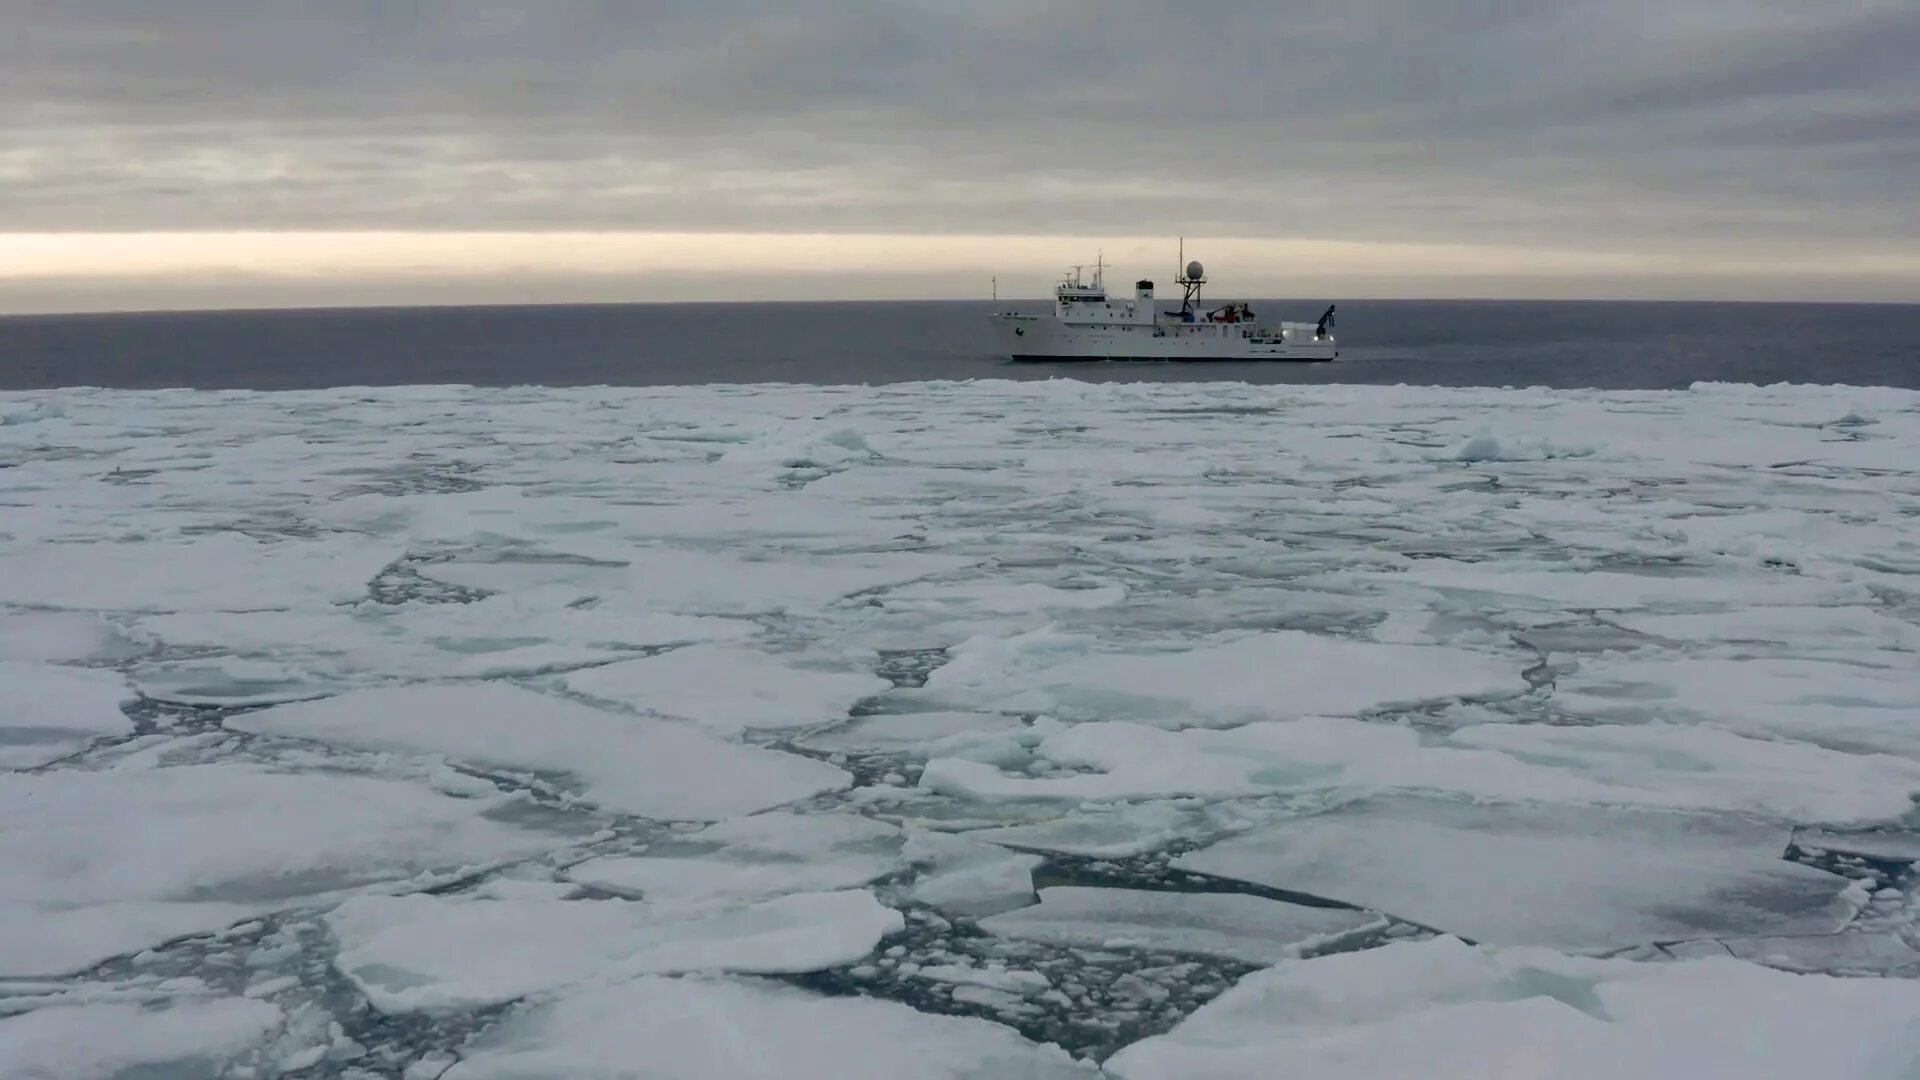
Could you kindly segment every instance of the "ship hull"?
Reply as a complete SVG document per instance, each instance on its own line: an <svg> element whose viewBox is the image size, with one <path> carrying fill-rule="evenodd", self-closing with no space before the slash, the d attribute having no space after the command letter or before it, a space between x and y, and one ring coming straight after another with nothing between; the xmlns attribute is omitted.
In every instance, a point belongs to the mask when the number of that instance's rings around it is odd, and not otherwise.
<svg viewBox="0 0 1920 1080"><path fill-rule="evenodd" d="M1086 324L1023 315L994 315L991 320L995 352L1019 362L1146 361L1201 362L1321 362L1334 360L1338 354L1335 342L1329 337L1316 337L1314 324L1285 323L1275 328L1255 328L1246 323Z"/></svg>

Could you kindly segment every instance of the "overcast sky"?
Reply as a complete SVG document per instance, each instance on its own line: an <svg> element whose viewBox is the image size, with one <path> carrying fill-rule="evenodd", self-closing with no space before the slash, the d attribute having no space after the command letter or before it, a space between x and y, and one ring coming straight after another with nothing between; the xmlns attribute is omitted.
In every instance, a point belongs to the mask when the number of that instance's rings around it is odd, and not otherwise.
<svg viewBox="0 0 1920 1080"><path fill-rule="evenodd" d="M1126 274L1167 269L1177 235L1211 262L1218 289L1252 295L1591 295L1920 299L1920 3L1908 0L1404 0L1049 3L947 0L789 0L785 3L349 0L0 0L0 310L353 302L981 295L997 273L1004 292L1039 295L1056 265L1088 260L1101 245Z"/></svg>

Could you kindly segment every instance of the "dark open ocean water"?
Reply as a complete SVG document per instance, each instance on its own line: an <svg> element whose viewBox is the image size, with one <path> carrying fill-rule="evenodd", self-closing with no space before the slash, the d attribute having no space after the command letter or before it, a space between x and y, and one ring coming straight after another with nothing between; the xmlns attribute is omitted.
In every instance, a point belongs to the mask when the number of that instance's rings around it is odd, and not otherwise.
<svg viewBox="0 0 1920 1080"><path fill-rule="evenodd" d="M1015 364L991 355L984 316L997 307L1044 310L1045 303L946 302L766 303L302 310L0 317L0 390L72 386L288 389L401 384L675 385L718 382L877 383L936 379L1073 377L1082 379L1642 388L1682 388L1695 381L1840 383L1920 388L1920 305L1726 303L1343 301L1337 328L1344 356L1332 364ZM1267 318L1315 319L1322 302L1257 301L1253 308Z"/></svg>

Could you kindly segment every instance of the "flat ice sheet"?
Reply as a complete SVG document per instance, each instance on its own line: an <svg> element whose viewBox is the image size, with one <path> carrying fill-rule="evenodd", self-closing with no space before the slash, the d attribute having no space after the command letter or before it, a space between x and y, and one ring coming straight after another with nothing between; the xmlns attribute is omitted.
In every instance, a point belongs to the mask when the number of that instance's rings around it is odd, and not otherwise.
<svg viewBox="0 0 1920 1080"><path fill-rule="evenodd" d="M655 901L686 903L757 899L804 891L844 889L863 885L904 869L902 832L895 826L851 813L796 814L773 812L720 822L699 831L652 843L643 855L605 856L583 861L566 871L570 881L646 896Z"/></svg>
<svg viewBox="0 0 1920 1080"><path fill-rule="evenodd" d="M139 647L117 626L94 614L74 612L0 612L0 660L57 661L84 661L130 655Z"/></svg>
<svg viewBox="0 0 1920 1080"><path fill-rule="evenodd" d="M1488 944L1541 946L1571 951L1608 951L1647 943L1708 937L1832 933L1852 915L1838 900L1845 879L1782 859L1788 831L1737 817L1569 807L1476 805L1400 797L1366 801L1329 812L1285 821L1180 857L1175 866L1355 904Z"/></svg>
<svg viewBox="0 0 1920 1080"><path fill-rule="evenodd" d="M1033 872L1043 860L1039 855L1015 851L965 835L954 835L922 830L911 834L901 854L920 871L909 892L910 898L953 914L975 917L992 915L1034 902Z"/></svg>
<svg viewBox="0 0 1920 1080"><path fill-rule="evenodd" d="M931 744L956 736L999 733L1022 727L1022 717L1008 714L935 711L914 713L885 713L865 715L827 730L803 735L797 741L812 749L830 752L896 753L922 757Z"/></svg>
<svg viewBox="0 0 1920 1080"><path fill-rule="evenodd" d="M799 756L719 741L677 722L616 714L496 682L464 685L412 686L360 691L322 700L290 704L229 717L227 725L241 731L315 739L343 746L426 755L442 754L483 767L560 772L576 778L582 794L594 802L645 816L668 819L711 819L745 813L842 787L851 777L836 767Z"/></svg>
<svg viewBox="0 0 1920 1080"><path fill-rule="evenodd" d="M1639 656L1610 656L1584 664L1560 680L1555 702L1581 715L1633 721L1660 720L1683 723L1707 723L1745 733L1795 740L1854 752L1885 753L1920 759L1920 727L1912 721L1920 711L1920 685L1912 653L1889 653L1882 656L1836 659Z"/></svg>
<svg viewBox="0 0 1920 1080"><path fill-rule="evenodd" d="M0 1074L12 1080L111 1080L128 1077L184 1077L225 1075L227 1065L265 1041L282 1025L282 1010L264 1002L239 998L180 999L158 1006L114 1002L48 1006L0 1020Z"/></svg>
<svg viewBox="0 0 1920 1080"><path fill-rule="evenodd" d="M113 672L42 663L0 660L0 769L34 768L74 754L98 738L131 734L135 726L120 708L138 698L124 678Z"/></svg>
<svg viewBox="0 0 1920 1080"><path fill-rule="evenodd" d="M445 1080L608 1080L642 1075L652 1080L790 1080L795 1077L833 1076L854 1080L1095 1080L1099 1070L1074 1061L1058 1048L1029 1043L1007 1028L978 1019L923 1014L903 1005L861 997L821 997L782 986L742 981L652 977L566 996L550 1004L520 1007L464 1050L462 1061L445 1074Z"/></svg>
<svg viewBox="0 0 1920 1080"><path fill-rule="evenodd" d="M382 1012L461 1011L518 999L598 977L689 972L800 973L856 962L904 924L899 913L879 905L868 891L793 894L743 907L704 912L623 900L522 899L470 899L429 896L369 897L347 901L326 918L341 946L335 964Z"/></svg>
<svg viewBox="0 0 1920 1080"><path fill-rule="evenodd" d="M1536 949L1477 949L1446 938L1290 962L1252 974L1164 1036L1137 1043L1106 1062L1115 1080L1222 1080L1274 1075L1320 1080L1369 1080L1417 1076L1451 1080L1500 1076L1603 1078L1751 1077L1781 1080L1816 1075L1901 1075L1920 1068L1920 983L1790 975L1728 958L1656 964L1578 959Z"/></svg>
<svg viewBox="0 0 1920 1080"><path fill-rule="evenodd" d="M1905 853L1916 782L1914 658L1920 646L1920 393L1840 387L1702 385L1671 392L978 381L874 387L358 388L285 394L61 390L0 398L0 661L70 665L145 700L0 725L0 744L32 747L0 781L0 974L40 978L158 945L131 968L160 981L240 963L314 1050L339 999L321 911L348 898L446 884L475 902L532 903L514 929L558 959L593 953L568 889L704 916L812 893L872 889L911 929L823 982L998 1015L1103 1055L1201 1005L1219 965L1200 955L1121 986L1097 950L975 935L969 921L1034 908L1038 851L1152 876L1162 851L1247 852L1225 870L1302 887L1272 837L1309 822L1339 854L1306 869L1393 913L1578 947L1712 931L1673 949L1741 950L1798 969L1902 970L1912 896L1847 893L1860 914L1841 938L1795 934L1838 883L1780 861L1786 835ZM201 933L292 908L310 928L273 947ZM586 1075L632 1067L619 1029L585 1021ZM457 968L453 942L415 963L455 1000L487 972ZM1301 815L1410 798L1455 808L1372 821ZM509 1012L613 990L602 971ZM568 1075L569 1044L514 1058L536 1073ZM953 1045L901 1009L897 1044ZM465 1013L433 1020L436 1037L466 1029ZM309 1071L353 1069L347 1048ZM424 1028L381 1027L403 1044Z"/></svg>
<svg viewBox="0 0 1920 1080"><path fill-rule="evenodd" d="M482 818L487 801L446 798L419 784L371 777L317 773L291 774L238 763L116 771L61 771L30 775L0 774L0 863L10 870L0 877L0 975L35 975L69 971L182 934L223 927L250 913L275 910L315 896L443 868L535 853L560 845L559 839Z"/></svg>
<svg viewBox="0 0 1920 1080"><path fill-rule="evenodd" d="M566 583L613 596L620 604L694 615L745 615L816 611L857 594L962 568L966 560L908 553L768 559L749 559L709 552L657 547L609 546L575 543L569 547L599 557L591 564L503 562L446 562L420 568L422 573L439 581L493 591L511 591L535 583Z"/></svg>
<svg viewBox="0 0 1920 1080"><path fill-rule="evenodd" d="M1453 699L1512 695L1526 688L1516 659L1436 646L1389 645L1338 639L1296 631L1280 631L1179 651L1090 655L1030 671L1021 670L1029 655L1019 652L998 663L989 649L962 650L962 662L936 671L927 683L931 689L1029 708L1053 708L1107 716L1132 716L1212 727L1323 714L1346 714Z"/></svg>
<svg viewBox="0 0 1920 1080"><path fill-rule="evenodd" d="M0 551L0 602L77 610L143 612L260 610L353 601L365 597L369 582L402 552L389 546L344 538L262 541L234 532L187 539L60 544ZM111 565L111 575L99 572Z"/></svg>
<svg viewBox="0 0 1920 1080"><path fill-rule="evenodd" d="M1366 928L1384 926L1384 920L1370 912L1296 905L1243 894L1170 892L1110 888L1056 887L1039 890L1039 904L982 919L981 928L1000 936L1079 948L1102 949L1146 948L1206 955L1242 962L1270 964L1295 955L1302 946L1336 939Z"/></svg>
<svg viewBox="0 0 1920 1080"><path fill-rule="evenodd" d="M1664 724L1563 727L1542 724L1472 723L1445 735L1425 735L1408 725L1335 718L1314 718L1286 722L1249 724L1231 730L1189 729L1171 731L1130 722L1088 723L1034 733L1030 756L986 741L937 743L919 784L926 790L978 800L1135 800L1180 797L1229 798L1328 791L1356 793L1397 790L1454 794L1483 799L1716 810L1830 823L1878 821L1904 814L1920 786L1920 763L1886 754L1850 754L1800 743L1755 739L1720 730ZM1067 827L1062 823L1027 828L1047 847L1046 835Z"/></svg>
<svg viewBox="0 0 1920 1080"><path fill-rule="evenodd" d="M891 688L888 681L866 673L805 667L747 648L702 645L579 672L566 677L566 686L575 692L655 714L691 720L708 729L730 734L752 729L803 727L843 719L853 704Z"/></svg>

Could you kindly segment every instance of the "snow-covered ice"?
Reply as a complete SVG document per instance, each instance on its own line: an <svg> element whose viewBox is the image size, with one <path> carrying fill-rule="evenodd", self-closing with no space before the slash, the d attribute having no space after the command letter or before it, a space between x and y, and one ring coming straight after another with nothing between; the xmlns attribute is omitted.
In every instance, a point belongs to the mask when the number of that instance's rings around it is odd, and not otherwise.
<svg viewBox="0 0 1920 1080"><path fill-rule="evenodd" d="M542 851L560 845L556 838L485 818L486 801L445 798L421 783L323 772L286 773L245 764L225 763L148 769L0 774L0 916L0 975L64 973L186 933L218 929L251 913L275 910L340 890Z"/></svg>
<svg viewBox="0 0 1920 1080"><path fill-rule="evenodd" d="M855 1080L985 1080L1088 1080L1099 1075L1093 1067L1077 1063L1058 1048L1031 1044L1003 1027L977 1019L922 1014L903 1005L857 997L821 997L782 987L731 980L667 979L654 976L521 1009L479 1039L444 1080L533 1080L537 1078L604 1080L641 1075L659 1080L786 1080L793 1077L832 1076Z"/></svg>
<svg viewBox="0 0 1920 1080"><path fill-rule="evenodd" d="M620 703L645 712L690 720L716 732L735 734L748 729L804 727L839 720L861 699L889 690L891 683L867 673L813 669L741 647L700 645L578 672L564 678L568 688L583 695Z"/></svg>
<svg viewBox="0 0 1920 1080"><path fill-rule="evenodd" d="M1295 955L1300 946L1384 925L1378 915L1349 909L1308 907L1248 895L1055 886L1039 891L1039 905L982 919L981 926L992 934L1088 948L1154 948L1271 964Z"/></svg>
<svg viewBox="0 0 1920 1080"><path fill-rule="evenodd" d="M913 899L956 915L987 916L1034 902L1033 870L1043 861L1040 856L1015 851L965 835L953 835L923 830L915 832L902 848L903 857L922 870L909 894Z"/></svg>
<svg viewBox="0 0 1920 1080"><path fill-rule="evenodd" d="M338 745L421 755L442 755L485 768L552 771L574 777L583 798L637 814L664 819L712 819L741 814L843 787L850 777L834 766L794 755L715 740L688 726L655 718L616 715L572 701L499 683L486 682L460 685L416 685L366 690L234 715L226 723L239 731L308 738Z"/></svg>
<svg viewBox="0 0 1920 1080"><path fill-rule="evenodd" d="M282 1023L281 1009L262 1002L236 998L182 999L156 1006L116 1002L53 1005L0 1020L0 1074L12 1080L113 1080L128 1077L177 1077L233 1075L225 1071L239 1056L266 1040Z"/></svg>
<svg viewBox="0 0 1920 1080"><path fill-rule="evenodd" d="M1179 858L1175 865L1368 907L1440 930L1486 943L1537 945L1572 951L1605 951L1643 943L1708 937L1836 932L1849 916L1838 899L1846 881L1823 871L1783 860L1788 831L1737 817L1636 810L1470 804L1400 797L1365 801L1320 814L1287 820Z"/></svg>
<svg viewBox="0 0 1920 1080"><path fill-rule="evenodd" d="M124 678L114 672L70 667L55 664L0 660L0 769L23 769L41 766L84 749L93 739L132 733L136 728L121 707L138 699Z"/></svg>
<svg viewBox="0 0 1920 1080"><path fill-rule="evenodd" d="M1052 382L857 387L405 388L268 394L70 390L0 400L0 1018L1 1074L242 1070L465 1078L621 1075L1094 1076L1058 1049L1112 1059L1110 1075L1411 1074L1519 1060L1536 1034L1551 1072L1619 1058L1637 1075L1777 1075L1817 1050L1822 1072L1899 1075L1920 935L1920 394L1854 388L1697 386L1678 393ZM1765 1045L1759 1058L1690 1034L1738 1027ZM1507 948L1378 943L1435 931Z"/></svg>
<svg viewBox="0 0 1920 1080"><path fill-rule="evenodd" d="M0 660L59 661L82 661L119 658L133 654L139 647L123 629L93 614L74 612L42 611L7 613L0 610Z"/></svg>
<svg viewBox="0 0 1920 1080"><path fill-rule="evenodd" d="M390 1013L471 1009L513 1000L592 979L679 972L799 973L854 963L903 925L900 913L877 903L868 891L793 894L743 907L704 912L624 900L537 899L466 899L421 895L357 898L340 905L326 920L341 945L336 964L380 1010Z"/></svg>
<svg viewBox="0 0 1920 1080"><path fill-rule="evenodd" d="M1212 726L1326 714L1348 714L1435 701L1516 694L1526 686L1515 663L1498 657L1437 646L1388 645L1343 641L1297 631L1276 632L1174 652L1094 654L1024 672L1026 655L1014 654L1006 664L979 661L979 650L960 652L963 663L939 669L928 684L943 694L981 696L989 706L1004 695L1007 705L1052 711L1071 710L1099 716L1128 716Z"/></svg>
<svg viewBox="0 0 1920 1080"><path fill-rule="evenodd" d="M641 855L592 858L567 870L569 880L662 901L685 903L766 898L793 892L844 889L863 885L904 868L903 836L897 827L852 813L797 814L774 812L720 822L701 830L653 843Z"/></svg>
<svg viewBox="0 0 1920 1080"><path fill-rule="evenodd" d="M1920 982L1840 979L1785 974L1729 958L1654 964L1570 958L1542 950L1479 948L1445 937L1422 943L1398 943L1365 952L1291 961L1251 975L1166 1035L1128 1047L1107 1064L1115 1080L1233 1080L1253 1076L1284 1076L1315 1080L1366 1080L1415 1076L1464 1080L1498 1076L1606 1078L1659 1077L1795 1078L1818 1075L1908 1075L1920 1068Z"/></svg>

